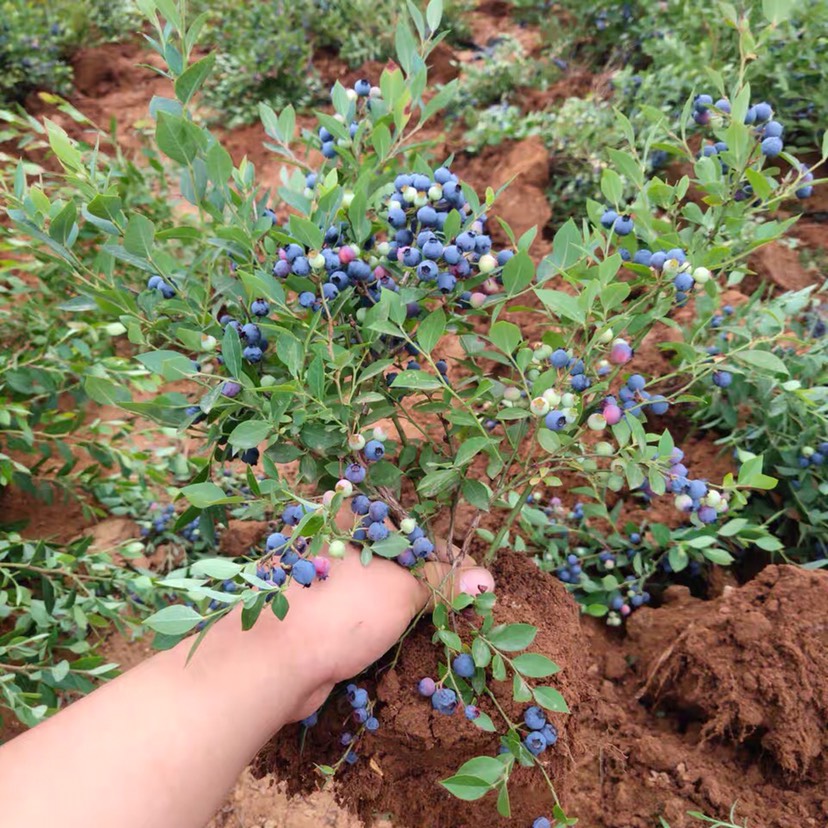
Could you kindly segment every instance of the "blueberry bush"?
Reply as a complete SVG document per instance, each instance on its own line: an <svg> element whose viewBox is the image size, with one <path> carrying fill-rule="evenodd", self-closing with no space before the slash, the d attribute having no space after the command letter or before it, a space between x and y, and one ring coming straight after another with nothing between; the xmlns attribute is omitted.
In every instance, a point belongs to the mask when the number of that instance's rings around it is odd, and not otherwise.
<svg viewBox="0 0 828 828"><path fill-rule="evenodd" d="M550 254L536 265L529 253L537 228L518 237L496 216L499 192L476 193L452 169L452 160L424 158L417 143L429 119L453 101L457 84L429 91L425 60L440 40L441 0L398 20L394 34L397 62L349 87L337 82L314 130L298 130L294 107L259 106L262 125L284 172L275 194L262 189L249 159L236 164L217 136L199 120L198 95L208 82L215 58L195 53L201 18L189 22L184 2L140 0L154 30L149 42L167 63L172 97L155 97L151 108L160 167L185 208L156 212L125 197L107 161L49 121L44 130L63 173L48 191L20 164L8 212L20 238L48 246L50 259L77 288L77 300L124 329L140 366L168 384L146 400L112 376L83 377L84 390L202 443L192 479L177 489L185 509L156 508L145 529L206 537L227 518L273 518L278 526L242 561L199 554L157 579L141 576L158 648L170 647L197 630L196 645L216 621L238 606L246 629L267 609L282 619L290 610L284 586L292 581L308 588L331 575L330 561L355 543L365 567L380 555L418 574L444 537L454 563L473 552L488 563L508 549L533 556L573 592L585 611L614 626L650 599L649 584L686 569L732 562L736 548L782 548L768 530L774 516L746 510L753 492L774 489L761 443L736 474L711 481L669 429L702 400L737 385L747 370L772 394L789 382L791 368L776 354L786 329L751 330L714 354L697 342L725 287L742 279L748 254L783 235L796 219L773 217L775 207L809 197L819 175L788 152L771 105L755 97L745 76L710 73L708 91L688 98L677 126L652 107L639 131L620 111L614 116L625 147L611 151L599 181L601 201L587 200L585 215L558 228ZM441 784L466 801L495 792L499 813L509 816L508 780L514 766L534 767L550 788L550 813L535 824L569 824L539 757L557 743L556 717L569 711L553 681L559 667L532 648L537 630L529 624L494 624L495 594L437 603L434 640L445 656L436 676L417 677L419 693L441 715L462 709L469 726L500 735L498 753L472 759ZM323 775L358 761L357 742L381 724L382 711L363 686L345 687L357 729L342 734L343 759ZM672 374L652 378L636 370L636 352L658 336L677 359ZM517 723L500 711L488 680L509 680L525 714ZM671 519L631 522L626 509L655 502L672 502ZM682 178L662 179L651 166L653 150L686 162ZM668 342L662 334L695 308L702 315L686 341ZM223 484L230 460L245 468L244 488Z"/></svg>

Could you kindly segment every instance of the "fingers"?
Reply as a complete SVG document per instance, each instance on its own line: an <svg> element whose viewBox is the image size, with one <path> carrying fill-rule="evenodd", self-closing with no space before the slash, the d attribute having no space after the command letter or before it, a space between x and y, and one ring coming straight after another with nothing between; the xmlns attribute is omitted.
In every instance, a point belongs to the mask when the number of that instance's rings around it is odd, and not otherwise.
<svg viewBox="0 0 828 828"><path fill-rule="evenodd" d="M425 587L428 591L428 608L433 609L434 605L439 602L450 603L457 595L464 593L473 596L493 591L495 586L494 579L490 572L484 568L473 565L469 566L453 567L449 564L437 561L432 561L425 564L422 571L422 576L426 583Z"/></svg>

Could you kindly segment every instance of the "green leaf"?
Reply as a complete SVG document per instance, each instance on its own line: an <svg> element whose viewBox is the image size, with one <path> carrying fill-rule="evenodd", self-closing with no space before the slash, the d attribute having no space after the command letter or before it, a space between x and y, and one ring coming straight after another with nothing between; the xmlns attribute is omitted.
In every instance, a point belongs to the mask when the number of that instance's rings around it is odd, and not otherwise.
<svg viewBox="0 0 828 828"><path fill-rule="evenodd" d="M496 728L492 720L489 715L482 711L480 711L478 716L476 719L472 720L474 725L485 732L496 732Z"/></svg>
<svg viewBox="0 0 828 828"><path fill-rule="evenodd" d="M718 565L727 566L733 563L734 559L732 555L724 549L713 547L709 547L702 551L703 556L707 559Z"/></svg>
<svg viewBox="0 0 828 828"><path fill-rule="evenodd" d="M308 247L316 250L322 246L324 239L324 231L311 221L296 215L291 215L289 219L289 229L291 236Z"/></svg>
<svg viewBox="0 0 828 828"><path fill-rule="evenodd" d="M499 788L497 800L497 810L499 815L508 819L511 817L511 807L509 797L508 786L505 782Z"/></svg>
<svg viewBox="0 0 828 828"><path fill-rule="evenodd" d="M211 482L203 482L201 483L192 484L182 488L181 492L192 505L200 509L203 509L225 499L226 495L223 489Z"/></svg>
<svg viewBox="0 0 828 828"><path fill-rule="evenodd" d="M450 649L456 652L462 652L462 642L459 636L451 630L442 629L437 631L437 638L441 641Z"/></svg>
<svg viewBox="0 0 828 828"><path fill-rule="evenodd" d="M153 222L139 214L133 214L127 224L124 236L124 248L131 254L148 259L153 249L155 230Z"/></svg>
<svg viewBox="0 0 828 828"><path fill-rule="evenodd" d="M204 618L190 606L176 604L162 609L152 615L144 622L146 626L157 632L168 635L180 635L193 629Z"/></svg>
<svg viewBox="0 0 828 828"><path fill-rule="evenodd" d="M190 165L198 154L200 143L200 130L181 116L176 116L164 111L158 113L158 119L156 127L156 141L159 148L165 155L183 165Z"/></svg>
<svg viewBox="0 0 828 828"><path fill-rule="evenodd" d="M532 693L527 683L516 673L513 677L513 699L518 702L524 703L530 701L532 698Z"/></svg>
<svg viewBox="0 0 828 828"><path fill-rule="evenodd" d="M462 493L467 502L474 507L483 511L489 511L491 496L491 491L485 484L478 480L467 478L463 480L461 488Z"/></svg>
<svg viewBox="0 0 828 828"><path fill-rule="evenodd" d="M101 405L109 405L118 406L131 401L131 395L128 389L122 385L117 385L108 379L92 376L86 376L83 382L85 391L88 396L97 403Z"/></svg>
<svg viewBox="0 0 828 828"><path fill-rule="evenodd" d="M234 578L242 570L243 566L225 558L205 558L197 561L192 564L190 571L193 576L200 577L208 577L222 580Z"/></svg>
<svg viewBox="0 0 828 828"><path fill-rule="evenodd" d="M502 656L498 653L495 653L492 660L492 675L495 680L502 681L506 679L506 672L505 663Z"/></svg>
<svg viewBox="0 0 828 828"><path fill-rule="evenodd" d="M784 362L777 356L767 351L757 350L736 351L733 355L734 360L770 373L777 373L788 375L789 373L788 369Z"/></svg>
<svg viewBox="0 0 828 828"><path fill-rule="evenodd" d="M386 558L395 558L411 545L406 538L400 534L396 533L391 533L388 537L381 541L377 541L370 546L373 553Z"/></svg>
<svg viewBox="0 0 828 828"><path fill-rule="evenodd" d="M459 471L455 469L442 469L427 473L417 486L417 490L423 497L435 497L459 485L461 478Z"/></svg>
<svg viewBox="0 0 828 828"><path fill-rule="evenodd" d="M532 653L525 653L517 656L513 659L513 667L523 675L532 678L544 678L555 674L560 671L560 667L544 655Z"/></svg>
<svg viewBox="0 0 828 828"><path fill-rule="evenodd" d="M623 183L621 177L611 167L606 167L603 172L600 184L601 190L608 202L616 206L622 201L624 190Z"/></svg>
<svg viewBox="0 0 828 828"><path fill-rule="evenodd" d="M585 322L585 312L580 306L577 297L555 290L541 289L536 291L538 297L545 306L555 314L575 322L583 325Z"/></svg>
<svg viewBox="0 0 828 828"><path fill-rule="evenodd" d="M228 325L225 331L222 343L222 357L227 368L231 376L239 377L242 372L242 358L240 338L234 326Z"/></svg>
<svg viewBox="0 0 828 828"><path fill-rule="evenodd" d="M509 652L526 649L532 642L537 634L537 628L531 625L520 623L504 625L493 628L488 635L488 641L498 649Z"/></svg>
<svg viewBox="0 0 828 828"><path fill-rule="evenodd" d="M445 332L446 326L446 318L442 309L438 308L427 316L420 324L417 330L417 340L420 347L425 353L430 354Z"/></svg>
<svg viewBox="0 0 828 828"><path fill-rule="evenodd" d="M175 81L174 86L176 96L180 102L186 106L210 74L216 59L216 52L211 52L206 56L188 67Z"/></svg>
<svg viewBox="0 0 828 828"><path fill-rule="evenodd" d="M473 776L478 778L493 785L503 777L506 771L506 766L502 760L497 758L486 756L479 756L471 759L464 763L458 770L458 775Z"/></svg>
<svg viewBox="0 0 828 828"><path fill-rule="evenodd" d="M136 359L144 365L152 372L170 381L179 380L190 376L195 370L191 360L178 351L168 350L159 350L136 355Z"/></svg>
<svg viewBox="0 0 828 828"><path fill-rule="evenodd" d="M228 442L236 448L243 449L247 449L256 447L267 438L271 431L271 424L263 420L249 420L238 424L229 435Z"/></svg>
<svg viewBox="0 0 828 828"><path fill-rule="evenodd" d="M219 143L215 141L210 147L206 154L206 158L207 172L210 179L215 185L221 186L229 179L232 174L234 166L232 158L225 148Z"/></svg>
<svg viewBox="0 0 828 828"><path fill-rule="evenodd" d="M492 656L491 650L487 643L480 637L475 637L472 643L471 652L474 662L477 667L483 668L487 667L491 660Z"/></svg>
<svg viewBox="0 0 828 828"><path fill-rule="evenodd" d="M474 801L481 798L493 788L493 786L481 779L471 776L455 775L445 780L441 780L439 784L446 788L453 796L464 801Z"/></svg>
<svg viewBox="0 0 828 828"><path fill-rule="evenodd" d="M499 348L504 354L511 355L522 341L522 336L520 328L516 325L510 322L504 321L497 321L491 327L489 333L489 337L495 346Z"/></svg>
<svg viewBox="0 0 828 828"><path fill-rule="evenodd" d="M282 331L277 338L277 355L294 377L298 377L301 373L304 362L304 348L302 343L292 334L286 331Z"/></svg>
<svg viewBox="0 0 828 828"><path fill-rule="evenodd" d="M394 388L403 388L419 390L435 390L443 387L443 382L435 377L423 371L415 370L406 370L401 372L395 377L391 387Z"/></svg>
<svg viewBox="0 0 828 828"><path fill-rule="evenodd" d="M544 708L553 712L570 713L567 703L560 692L551 687L542 686L534 688L533 695L536 702Z"/></svg>
<svg viewBox="0 0 828 828"><path fill-rule="evenodd" d="M786 20L790 19L796 4L793 0L762 0L762 8L765 18L771 23L775 25Z"/></svg>
<svg viewBox="0 0 828 828"><path fill-rule="evenodd" d="M528 253L519 250L505 265L502 273L503 285L510 296L520 292L531 284L535 276L535 265Z"/></svg>

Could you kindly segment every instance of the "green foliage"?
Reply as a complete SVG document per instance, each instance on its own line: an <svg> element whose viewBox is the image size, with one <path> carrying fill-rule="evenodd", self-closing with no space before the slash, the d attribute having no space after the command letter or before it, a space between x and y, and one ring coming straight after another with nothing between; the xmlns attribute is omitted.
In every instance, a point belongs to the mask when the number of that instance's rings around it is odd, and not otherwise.
<svg viewBox="0 0 828 828"><path fill-rule="evenodd" d="M4 0L0 6L0 102L22 102L32 90L42 90L64 93L70 90L72 74L69 59L73 51L81 45L93 45L96 41L113 39L124 35L134 25L133 4L128 0L52 0L48 2L33 2L29 0Z"/></svg>
<svg viewBox="0 0 828 828"><path fill-rule="evenodd" d="M94 652L106 631L114 627L123 632L140 628L134 613L140 606L149 579L113 562L108 553L91 550L87 539L62 547L26 540L12 534L0 538L0 708L7 707L24 725L33 726L60 707L64 700L90 692L99 683L116 675L117 665L106 662Z"/></svg>
<svg viewBox="0 0 828 828"><path fill-rule="evenodd" d="M697 325L678 352L683 362L692 354L712 353L716 368L733 373L734 383L726 389L718 389L707 381L694 387L702 402L693 416L700 424L719 433L718 443L734 454L743 468L761 454L768 473L779 479L779 484L768 498L753 498L748 510L754 519L770 522L783 544L762 547L792 561L825 563L828 513L823 506L828 490L828 466L818 448L828 438L828 342L824 333L828 317L825 304L810 288L762 303L757 295L750 303L724 313L711 302L706 302ZM784 371L774 371L773 357L781 361Z"/></svg>

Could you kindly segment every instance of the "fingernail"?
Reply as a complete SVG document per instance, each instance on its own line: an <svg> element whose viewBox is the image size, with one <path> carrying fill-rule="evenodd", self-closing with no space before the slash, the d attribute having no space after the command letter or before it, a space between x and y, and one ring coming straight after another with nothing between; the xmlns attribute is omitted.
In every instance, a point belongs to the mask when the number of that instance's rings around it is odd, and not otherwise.
<svg viewBox="0 0 828 828"><path fill-rule="evenodd" d="M486 569L470 569L462 574L460 581L460 588L461 592L474 596L494 590L494 581L492 576Z"/></svg>

